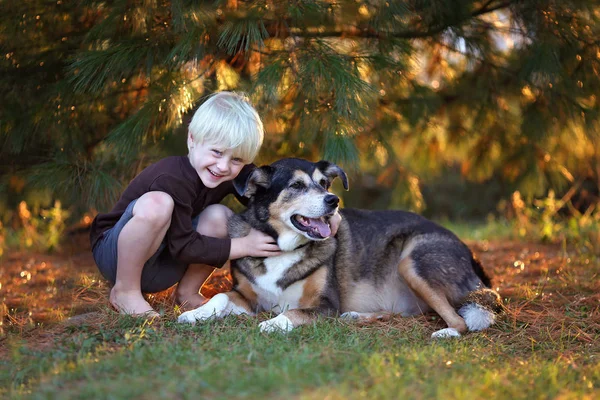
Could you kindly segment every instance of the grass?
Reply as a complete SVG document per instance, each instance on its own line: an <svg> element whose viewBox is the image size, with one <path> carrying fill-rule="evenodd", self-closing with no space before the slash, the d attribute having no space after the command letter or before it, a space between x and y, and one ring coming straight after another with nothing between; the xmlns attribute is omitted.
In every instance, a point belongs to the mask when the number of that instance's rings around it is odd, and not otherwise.
<svg viewBox="0 0 600 400"><path fill-rule="evenodd" d="M10 256L0 269L4 313L0 346L0 398L171 399L242 399L253 398L294 399L395 399L399 398L486 399L573 399L598 398L600 392L600 261L598 256L573 248L556 245L497 240L471 243L507 303L507 311L494 326L485 332L469 334L457 340L431 341L430 334L444 325L435 315L401 318L357 324L326 318L285 335L259 333L258 323L270 316L262 314L259 318L233 317L194 326L180 325L175 322L178 311L167 292L149 300L165 314L160 320L148 321L118 315L106 306L107 286L97 276L85 247L76 244L72 253L52 256L21 253Z"/></svg>
<svg viewBox="0 0 600 400"><path fill-rule="evenodd" d="M48 348L34 350L18 340L10 343L10 356L3 364L0 380L8 398L138 398L151 399L174 398L340 398L528 398L580 398L593 395L600 380L600 368L592 347L582 348L575 361L572 356L557 356L556 349L571 348L578 339L567 333L558 342L540 343L515 330L506 320L490 333L471 335L461 340L431 341L427 322L420 318L409 324L394 320L379 325L357 326L334 320L323 320L313 326L302 327L288 335L259 333L256 320L232 317L222 321L190 327L178 325L173 322L149 323L128 318L103 315L95 322L66 328Z"/></svg>
<svg viewBox="0 0 600 400"><path fill-rule="evenodd" d="M482 221L470 222L463 221L455 222L447 220L437 221L437 222L454 233L463 240L470 241L482 241L488 238L494 238L495 240L504 239L513 239L516 237L514 228L509 222L502 220L494 220L483 222Z"/></svg>

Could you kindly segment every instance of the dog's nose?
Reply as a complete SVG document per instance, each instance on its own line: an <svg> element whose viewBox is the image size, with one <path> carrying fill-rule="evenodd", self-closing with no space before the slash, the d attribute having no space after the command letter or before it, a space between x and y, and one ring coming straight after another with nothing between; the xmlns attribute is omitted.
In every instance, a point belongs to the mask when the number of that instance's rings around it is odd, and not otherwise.
<svg viewBox="0 0 600 400"><path fill-rule="evenodd" d="M335 207L338 205L339 201L339 200L338 196L331 194L329 194L325 196L324 200L325 204L331 207Z"/></svg>

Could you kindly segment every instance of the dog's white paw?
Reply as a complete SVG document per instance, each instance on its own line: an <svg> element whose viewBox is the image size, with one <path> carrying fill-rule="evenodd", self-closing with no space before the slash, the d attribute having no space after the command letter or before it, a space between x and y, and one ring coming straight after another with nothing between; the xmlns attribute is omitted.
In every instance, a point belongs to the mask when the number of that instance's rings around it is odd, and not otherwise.
<svg viewBox="0 0 600 400"><path fill-rule="evenodd" d="M195 310L192 310L185 312L180 315L177 320L178 323L185 323L192 324L192 325L196 323Z"/></svg>
<svg viewBox="0 0 600 400"><path fill-rule="evenodd" d="M456 329L452 328L444 328L433 333L431 336L432 339L443 339L457 337L461 337L461 335Z"/></svg>
<svg viewBox="0 0 600 400"><path fill-rule="evenodd" d="M274 332L279 332L286 333L292 330L294 327L291 320L286 316L281 314L273 318L265 321L259 324L260 331L269 333Z"/></svg>
<svg viewBox="0 0 600 400"><path fill-rule="evenodd" d="M185 312L181 314L178 318L178 323L185 323L194 324L198 321L206 321L215 318L219 318L220 316L214 308L209 308L211 309L205 308L206 306L205 304L197 309Z"/></svg>
<svg viewBox="0 0 600 400"><path fill-rule="evenodd" d="M495 321L496 316L493 312L482 306L478 304L474 303L468 303L460 308L457 313L464 319L467 326L470 331L480 331L489 328Z"/></svg>
<svg viewBox="0 0 600 400"><path fill-rule="evenodd" d="M226 294L221 293L216 295L203 305L193 310L182 313L178 318L178 323L185 323L194 324L198 321L205 321L214 318L222 318L225 310L226 310L229 300Z"/></svg>
<svg viewBox="0 0 600 400"><path fill-rule="evenodd" d="M340 315L340 318L348 320L358 320L360 317L360 313L353 311L347 311L349 312L344 312L344 313Z"/></svg>

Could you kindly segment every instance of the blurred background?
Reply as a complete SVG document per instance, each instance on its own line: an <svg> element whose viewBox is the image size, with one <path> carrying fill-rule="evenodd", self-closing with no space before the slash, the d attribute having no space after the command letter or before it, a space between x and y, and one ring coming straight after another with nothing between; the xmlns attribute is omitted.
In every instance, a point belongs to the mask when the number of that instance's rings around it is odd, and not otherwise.
<svg viewBox="0 0 600 400"><path fill-rule="evenodd" d="M264 164L288 156L335 161L349 173L351 191L335 187L345 206L375 209L400 208L415 211L448 225L458 224L466 231L480 230L482 237L504 233L508 236L575 243L596 253L600 252L600 132L598 119L600 87L600 6L596 1L437 0L383 1L314 1L310 0L260 1L122 0L108 1L26 0L0 2L0 257L8 249L55 250L76 232L85 232L95 213L108 211L128 182L147 165L165 156L186 154L185 137L190 117L206 95L222 89L247 92L265 122L266 140L256 164Z"/></svg>

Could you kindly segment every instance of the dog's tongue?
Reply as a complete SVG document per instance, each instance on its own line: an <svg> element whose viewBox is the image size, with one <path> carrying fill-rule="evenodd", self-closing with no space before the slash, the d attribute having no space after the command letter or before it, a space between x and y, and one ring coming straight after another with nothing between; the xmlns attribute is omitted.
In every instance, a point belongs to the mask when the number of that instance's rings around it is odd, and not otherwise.
<svg viewBox="0 0 600 400"><path fill-rule="evenodd" d="M328 237L331 235L331 231L330 226L320 219L310 219L309 217L308 222L309 220L309 224L308 226L312 228L317 230L322 237Z"/></svg>

